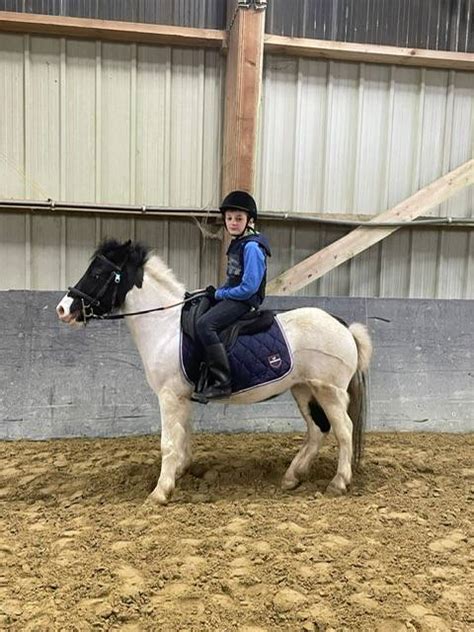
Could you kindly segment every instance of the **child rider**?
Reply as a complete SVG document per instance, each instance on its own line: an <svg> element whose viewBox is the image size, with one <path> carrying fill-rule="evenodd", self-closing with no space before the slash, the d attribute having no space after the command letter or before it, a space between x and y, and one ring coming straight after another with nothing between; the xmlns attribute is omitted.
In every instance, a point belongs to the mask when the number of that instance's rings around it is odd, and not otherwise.
<svg viewBox="0 0 474 632"><path fill-rule="evenodd" d="M227 194L220 207L224 220L226 229L232 238L227 251L227 278L224 284L216 290L210 285L207 289L210 296L216 303L196 322L197 334L203 346L209 377L207 383L197 399L217 399L228 398L231 394L231 381L230 368L226 350L219 337L219 332L235 322L248 312L259 307L265 297L266 274L267 270L266 259L271 253L268 241L264 236L256 231L257 207L254 199L248 192L237 190Z"/></svg>

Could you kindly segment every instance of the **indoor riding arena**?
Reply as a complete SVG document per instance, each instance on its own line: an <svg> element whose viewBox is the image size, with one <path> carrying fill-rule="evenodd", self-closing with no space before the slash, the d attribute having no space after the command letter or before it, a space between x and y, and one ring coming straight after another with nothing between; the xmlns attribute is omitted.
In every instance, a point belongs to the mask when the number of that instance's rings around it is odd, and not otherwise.
<svg viewBox="0 0 474 632"><path fill-rule="evenodd" d="M474 6L471 0L89 0L0 0L0 629L10 632L85 632L91 630L141 632L467 632L473 631L474 371ZM223 328L211 320L221 309L240 310Z"/></svg>

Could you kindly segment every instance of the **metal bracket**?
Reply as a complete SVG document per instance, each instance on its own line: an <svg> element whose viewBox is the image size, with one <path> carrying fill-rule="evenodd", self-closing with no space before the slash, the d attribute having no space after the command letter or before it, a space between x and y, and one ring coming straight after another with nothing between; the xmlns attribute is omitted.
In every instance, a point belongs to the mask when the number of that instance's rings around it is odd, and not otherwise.
<svg viewBox="0 0 474 632"><path fill-rule="evenodd" d="M238 7L247 9L249 8L253 8L256 10L262 10L266 9L267 5L267 0L238 0Z"/></svg>

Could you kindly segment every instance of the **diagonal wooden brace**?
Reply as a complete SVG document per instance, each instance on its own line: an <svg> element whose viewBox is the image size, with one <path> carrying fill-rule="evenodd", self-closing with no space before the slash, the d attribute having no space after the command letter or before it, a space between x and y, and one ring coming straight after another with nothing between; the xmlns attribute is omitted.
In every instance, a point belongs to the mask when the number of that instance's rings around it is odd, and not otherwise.
<svg viewBox="0 0 474 632"><path fill-rule="evenodd" d="M271 281L267 286L266 291L268 295L287 295L299 290L338 266L382 240L400 228L396 226L384 228L367 228L363 226L358 228L297 264ZM467 186L472 185L474 181L474 159L472 159L428 185L392 208L374 217L369 222L409 222L447 199Z"/></svg>

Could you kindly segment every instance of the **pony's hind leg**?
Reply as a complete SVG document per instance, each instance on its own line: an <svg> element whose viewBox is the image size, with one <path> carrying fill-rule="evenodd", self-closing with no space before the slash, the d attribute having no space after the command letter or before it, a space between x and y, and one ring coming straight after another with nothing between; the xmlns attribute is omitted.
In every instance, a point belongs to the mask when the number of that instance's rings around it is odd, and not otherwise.
<svg viewBox="0 0 474 632"><path fill-rule="evenodd" d="M289 490L296 488L308 474L312 463L317 455L326 435L330 429L330 425L324 412L318 405L310 388L303 384L295 385L291 390L292 394L307 425L307 437L302 447L292 461L282 480L282 489Z"/></svg>
<svg viewBox="0 0 474 632"><path fill-rule="evenodd" d="M352 480L352 422L347 412L349 398L347 391L329 384L324 383L318 380L311 380L310 384L315 397L325 412L333 430L339 447L338 466L336 475L332 480L327 488L327 492L334 495L340 495L345 493Z"/></svg>

